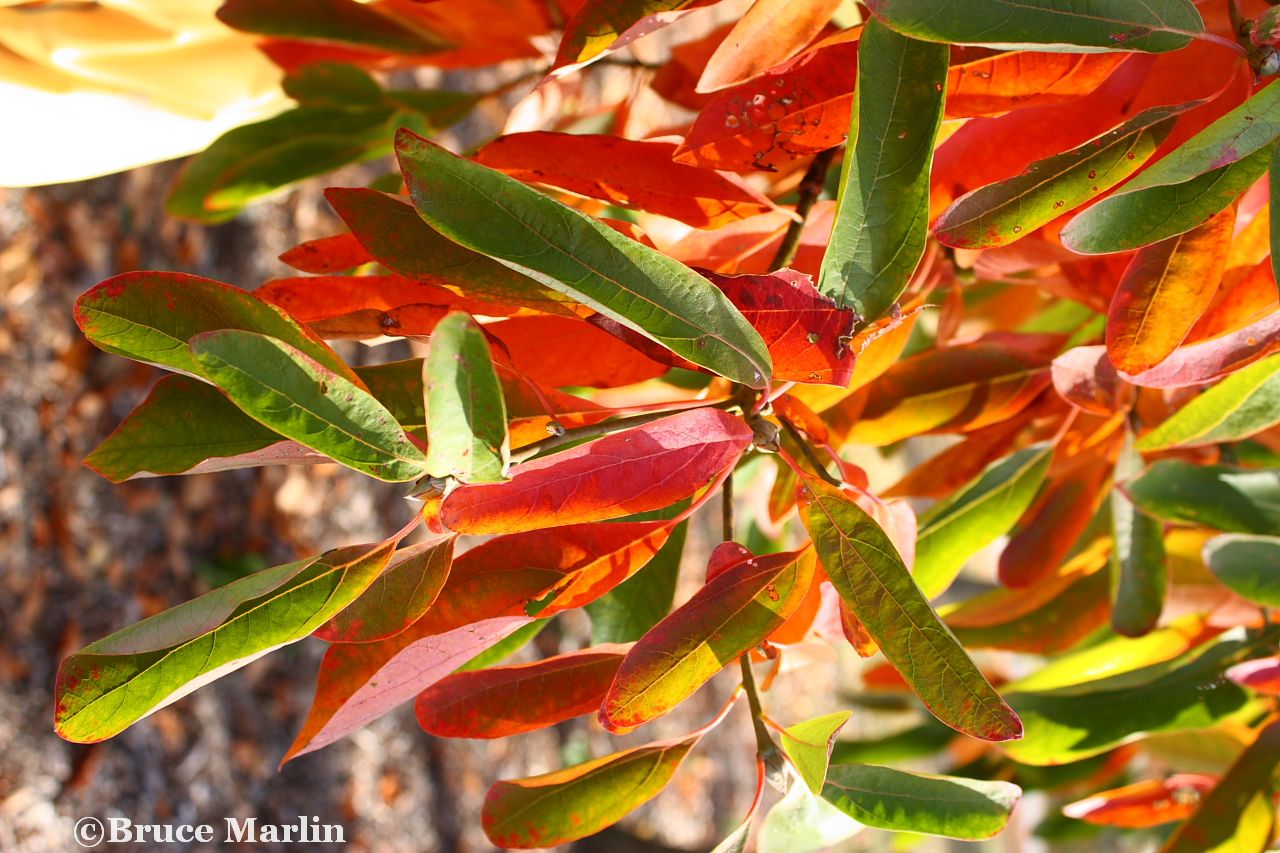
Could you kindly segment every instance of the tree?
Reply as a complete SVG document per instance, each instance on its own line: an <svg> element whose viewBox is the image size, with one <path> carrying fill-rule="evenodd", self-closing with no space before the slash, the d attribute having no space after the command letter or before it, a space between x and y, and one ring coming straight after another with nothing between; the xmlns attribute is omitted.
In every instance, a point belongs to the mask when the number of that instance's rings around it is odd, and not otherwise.
<svg viewBox="0 0 1280 853"><path fill-rule="evenodd" d="M309 634L328 642L313 706L285 760L319 749L411 699L424 730L449 737L502 738L593 712L607 731L624 734L668 713L726 667L738 666L742 684L722 713L699 729L535 777L494 782L481 817L490 839L505 847L548 847L602 830L660 792L703 737L745 697L759 770L755 806L720 849L743 849L767 781L791 790L766 816L761 846L816 850L868 826L978 840L1003 830L1024 788L1075 798L1043 833L1107 826L1140 831L1178 821L1165 850L1265 849L1274 831L1271 781L1280 753L1273 698L1280 690L1275 576L1280 569L1280 325L1266 175L1280 138L1276 13L1258 3L1119 0L1091 3L874 0L863 17L834 2L756 2L744 16L650 67L620 49L704 2L277 3L229 0L219 13L286 69L296 110L228 133L189 165L169 201L176 214L217 221L297 179L395 150L399 181L327 193L349 231L296 247L281 258L303 274L247 290L179 273L125 272L86 292L76 307L81 330L99 348L173 370L87 461L109 479L333 460L386 483L409 483L422 508L390 538L263 570L89 645L64 661L57 680L56 730L71 741L101 741L209 680ZM369 71L422 65L464 69L541 56L529 38L561 32L546 86L566 88L605 67L694 114L674 141L637 119L630 99L559 117L559 129L507 133L460 157L429 137L524 81L470 94L389 88ZM869 661L862 685L927 709L910 732L877 742L835 740L850 711L796 721L772 677L815 644L850 646ZM694 596L673 607L685 523L719 495L724 535ZM529 663L502 664L552 617L581 607L592 617L592 647ZM903 456L931 434L953 442L884 490L842 454L859 445ZM327 341L389 337L425 342L425 358L352 368ZM1212 733L1218 773L1183 773L1157 746L1194 730ZM999 541L998 585L976 594L954 585L970 558ZM964 742L947 776L880 766ZM1031 671L969 654L990 648L1037 656ZM734 493L766 509L744 524Z"/></svg>

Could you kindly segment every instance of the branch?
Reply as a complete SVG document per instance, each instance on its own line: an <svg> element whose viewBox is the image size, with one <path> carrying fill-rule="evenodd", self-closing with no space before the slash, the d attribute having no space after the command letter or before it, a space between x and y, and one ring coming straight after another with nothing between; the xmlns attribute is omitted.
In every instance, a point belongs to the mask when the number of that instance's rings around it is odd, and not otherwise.
<svg viewBox="0 0 1280 853"><path fill-rule="evenodd" d="M838 149L832 148L816 154L799 185L795 212L798 218L790 223L777 252L770 266L771 271L789 266L795 258L808 215L825 187L826 175Z"/></svg>

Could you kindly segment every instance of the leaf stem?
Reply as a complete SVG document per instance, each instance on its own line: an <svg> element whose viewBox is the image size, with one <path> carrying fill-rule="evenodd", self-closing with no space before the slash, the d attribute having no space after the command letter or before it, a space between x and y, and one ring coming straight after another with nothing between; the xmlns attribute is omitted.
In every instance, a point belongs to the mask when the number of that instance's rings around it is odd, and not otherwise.
<svg viewBox="0 0 1280 853"><path fill-rule="evenodd" d="M756 741L758 757L766 769L766 777L772 785L782 791L785 787L785 774L781 754L771 737L767 727L763 720L764 714L750 659L750 651L739 658L742 677L742 687L747 697Z"/></svg>
<svg viewBox="0 0 1280 853"><path fill-rule="evenodd" d="M771 271L789 266L794 260L798 250L801 237L809 214L825 186L826 175L839 148L830 148L817 154L811 162L798 187L798 197L795 209L797 218L790 223L777 252L770 266Z"/></svg>
<svg viewBox="0 0 1280 853"><path fill-rule="evenodd" d="M843 482L829 473L824 464L810 445L803 438L796 427L785 418L780 416L776 416L783 427L800 448L807 461L812 465L817 475L829 484L838 488L843 487Z"/></svg>

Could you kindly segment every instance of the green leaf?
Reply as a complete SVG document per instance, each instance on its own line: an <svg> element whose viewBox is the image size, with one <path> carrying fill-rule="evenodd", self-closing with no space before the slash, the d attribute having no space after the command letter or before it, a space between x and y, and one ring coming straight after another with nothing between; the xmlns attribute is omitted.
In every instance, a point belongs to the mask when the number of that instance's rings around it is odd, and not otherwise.
<svg viewBox="0 0 1280 853"><path fill-rule="evenodd" d="M1134 503L1142 510L1168 521L1204 526L1224 531L1271 535L1280 534L1280 470L1252 470L1220 465L1199 465L1182 460L1167 459L1158 461L1125 487Z"/></svg>
<svg viewBox="0 0 1280 853"><path fill-rule="evenodd" d="M502 389L492 363L489 347L482 330L469 315L463 312L452 312L437 324L431 336L423 376L426 393L429 443L426 464L428 473L436 477L454 477L464 483L504 482L510 459L506 409Z"/></svg>
<svg viewBox="0 0 1280 853"><path fill-rule="evenodd" d="M449 575L455 538L452 534L438 536L397 551L387 567L358 598L315 632L316 636L328 642L366 643L388 639L409 628L424 614L437 598Z"/></svg>
<svg viewBox="0 0 1280 853"><path fill-rule="evenodd" d="M415 207L428 224L462 246L489 256L551 288L565 294L657 342L694 363L753 388L766 387L773 367L764 341L719 289L684 265L506 175L457 156L403 129L396 142L400 164Z"/></svg>
<svg viewBox="0 0 1280 853"><path fill-rule="evenodd" d="M482 810L482 820L486 835L495 845L511 848L534 848L551 847L593 834L613 824L658 794L669 782L688 752L699 741L699 735L684 739L662 742L630 749L558 771L523 779L498 781L490 788Z"/></svg>
<svg viewBox="0 0 1280 853"><path fill-rule="evenodd" d="M1131 637L1141 636L1152 630L1158 622L1163 607L1167 585L1163 523L1158 519L1138 509L1122 490L1114 490L1111 495L1111 505L1113 545L1110 561L1111 593L1111 625L1117 633ZM1132 434L1128 433L1116 466L1115 479L1119 482L1129 481L1141 473L1144 464L1141 456L1134 447Z"/></svg>
<svg viewBox="0 0 1280 853"><path fill-rule="evenodd" d="M872 827L894 831L922 833L966 840L978 840L992 837L1003 830L1021 796L1021 788L1006 782L996 782L908 772L874 765L832 765L822 792L822 797L859 823Z"/></svg>
<svg viewBox="0 0 1280 853"><path fill-rule="evenodd" d="M427 224L408 202L397 196L362 188L329 188L324 195L363 247L379 262L392 271L413 279L450 286L473 298L533 308L548 313L572 315L573 300L494 260L451 241Z"/></svg>
<svg viewBox="0 0 1280 853"><path fill-rule="evenodd" d="M405 434L392 414L368 392L283 341L253 332L225 330L198 334L189 345L204 374L222 389L244 412L267 427L342 464L382 480L397 482L415 479L425 474L426 458Z"/></svg>
<svg viewBox="0 0 1280 853"><path fill-rule="evenodd" d="M198 376L204 375L197 360L188 349L189 340L200 333L224 329L239 329L269 335L287 343L329 369L358 382L350 368L323 341L295 321L284 311L244 290L220 282L188 274L161 272L129 272L108 279L78 297L74 317L85 337L101 350Z"/></svg>
<svg viewBox="0 0 1280 853"><path fill-rule="evenodd" d="M891 541L874 520L843 492L820 481L808 481L801 491L802 518L812 538L820 560L837 592L918 696L941 721L966 734L988 740L1001 741L1020 737L1022 727L1016 715L994 690L913 581Z"/></svg>
<svg viewBox="0 0 1280 853"><path fill-rule="evenodd" d="M864 827L825 800L811 793L805 785L791 784L785 797L770 809L763 822L758 840L758 850L762 853L810 853L832 847L858 834Z"/></svg>
<svg viewBox="0 0 1280 853"><path fill-rule="evenodd" d="M1138 449L1147 452L1178 447L1191 447L1239 441L1280 423L1280 354L1260 360L1230 375L1194 399L1137 443Z"/></svg>
<svg viewBox="0 0 1280 853"><path fill-rule="evenodd" d="M1267 607L1280 607L1280 538L1245 534L1228 534L1213 538L1204 546L1203 557L1215 577L1234 592L1247 599Z"/></svg>
<svg viewBox="0 0 1280 853"><path fill-rule="evenodd" d="M637 641L669 613L673 604L677 581L687 533L687 522L681 522L673 530L665 544L648 563L628 579L585 607L592 624L591 644L625 643Z"/></svg>
<svg viewBox="0 0 1280 853"><path fill-rule="evenodd" d="M274 649L301 640L352 601L377 577L394 551L395 542L340 548L318 557L268 569L233 582L101 639L65 659L59 669L56 686L55 728L59 735L74 742L95 742L112 737L154 711L181 698L206 683L243 666Z"/></svg>
<svg viewBox="0 0 1280 853"><path fill-rule="evenodd" d="M372 76L357 66L336 62L318 62L308 64L288 75L282 83L283 91L301 105L329 107L339 109L359 109L382 104L383 90Z"/></svg>
<svg viewBox="0 0 1280 853"><path fill-rule="evenodd" d="M393 53L416 54L439 52L452 46L443 38L420 27L411 27L379 13L371 6L352 0L226 0L217 11L217 17L228 26L246 32L283 38L349 44Z"/></svg>
<svg viewBox="0 0 1280 853"><path fill-rule="evenodd" d="M1038 161L1021 174L972 191L954 202L938 219L933 229L942 244L960 248L992 248L1012 243L1110 189L1141 168L1168 135L1179 115L1191 105L1157 107L1144 111L1106 133L1069 151Z"/></svg>
<svg viewBox="0 0 1280 853"><path fill-rule="evenodd" d="M801 778L815 794L820 794L826 778L835 735L853 714L849 711L841 711L811 719L789 727L781 732L781 747Z"/></svg>
<svg viewBox="0 0 1280 853"><path fill-rule="evenodd" d="M1274 789L1274 775L1280 760L1280 723L1273 722L1263 729L1196 808L1195 812L1181 825L1161 849L1161 853L1230 853L1268 849L1277 817L1270 797Z"/></svg>
<svg viewBox="0 0 1280 853"><path fill-rule="evenodd" d="M993 45L999 47L1068 50L1072 47L1130 51L1163 52L1180 49L1204 31L1204 24L1191 0L1163 0L1157 4L1142 0L966 0L962 3L940 3L935 0L868 0L869 9L889 26L918 38L955 43Z"/></svg>
<svg viewBox="0 0 1280 853"><path fill-rule="evenodd" d="M315 106L298 107L266 120L238 127L222 135L187 164L165 203L169 214L209 223L225 222L237 215L244 206L301 179L322 174L354 162L375 158L389 153L396 112L392 106L379 104L356 109Z"/></svg>
<svg viewBox="0 0 1280 853"><path fill-rule="evenodd" d="M839 740L834 743L831 758L831 764L884 763L894 763L935 756L943 751L957 736L955 731L931 717L926 717L920 724L885 736L853 740Z"/></svg>
<svg viewBox="0 0 1280 853"><path fill-rule="evenodd" d="M915 580L926 597L933 598L948 588L971 556L1009 531L1033 502L1043 482L1053 458L1053 444L1041 443L1027 447L992 465L960 492L937 504L921 517L914 571Z"/></svg>
<svg viewBox="0 0 1280 853"><path fill-rule="evenodd" d="M1238 196L1259 179L1268 168L1272 146L1267 146L1246 157L1178 184L1160 185L1130 191L1125 187L1079 214L1061 232L1062 243L1073 251L1086 254L1106 254L1140 248L1186 232L1204 223L1233 203Z"/></svg>
<svg viewBox="0 0 1280 853"><path fill-rule="evenodd" d="M1096 755L1149 733L1204 729L1249 707L1249 697L1244 689L1221 677L1223 671L1247 652L1243 643L1228 640L1197 650L1175 660L1072 687L1042 692L1011 692L1008 698L1026 725L1025 738L1005 746L1006 753L1016 761L1034 765L1063 764Z"/></svg>
<svg viewBox="0 0 1280 853"><path fill-rule="evenodd" d="M166 376L156 383L149 395L84 461L111 482L120 483L144 472L159 475L184 473L208 460L254 453L284 440L282 436L262 426L232 405L222 393L207 383L184 376Z"/></svg>
<svg viewBox="0 0 1280 853"><path fill-rule="evenodd" d="M929 177L936 135L942 118L949 55L947 46L917 41L901 35L873 20L865 26L860 40L857 84L847 150L842 170L834 228L821 267L818 289L842 307L852 307L862 323L876 320L886 313L905 289L922 256L928 231Z"/></svg>

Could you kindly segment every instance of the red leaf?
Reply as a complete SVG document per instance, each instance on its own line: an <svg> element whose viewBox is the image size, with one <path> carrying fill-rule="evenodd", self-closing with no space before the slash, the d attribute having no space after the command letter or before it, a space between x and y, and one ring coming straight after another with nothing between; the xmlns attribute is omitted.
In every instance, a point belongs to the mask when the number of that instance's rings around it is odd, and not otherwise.
<svg viewBox="0 0 1280 853"><path fill-rule="evenodd" d="M946 89L946 117L967 117L1003 113L1018 109L1071 102L1092 93L1128 56L1121 52L1088 54L1029 52L1007 52L950 67Z"/></svg>
<svg viewBox="0 0 1280 853"><path fill-rule="evenodd" d="M453 674L423 691L415 701L415 712L422 729L436 736L462 738L498 738L541 729L595 710L608 690L626 650L623 646L600 646L528 663Z"/></svg>
<svg viewBox="0 0 1280 853"><path fill-rule="evenodd" d="M752 439L752 430L740 419L714 408L698 408L618 433L513 468L509 482L460 487L443 500L441 521L451 530L468 533L505 533L531 530L554 525L604 520L669 506L705 486L736 461Z"/></svg>
<svg viewBox="0 0 1280 853"><path fill-rule="evenodd" d="M611 334L583 320L552 316L530 316L515 318L485 326L486 331L504 344L514 365L536 382L549 387L574 386L609 388L631 384L660 376L667 371L666 365L649 358Z"/></svg>
<svg viewBox="0 0 1280 853"><path fill-rule="evenodd" d="M1253 660L1231 666L1225 673L1226 677L1236 683L1266 695L1280 695L1280 656Z"/></svg>
<svg viewBox="0 0 1280 853"><path fill-rule="evenodd" d="M1247 327L1223 336L1178 348L1155 367L1134 375L1125 375L1125 379L1136 385L1147 387L1181 387L1209 383L1280 350L1280 311L1276 311Z"/></svg>
<svg viewBox="0 0 1280 853"><path fill-rule="evenodd" d="M517 309L502 309L489 303L483 303L461 297L445 288L395 275L348 276L343 275L324 275L320 276L275 279L255 290L255 295L280 307L299 321L310 324L341 317L361 311L387 311L411 305L444 307L482 314L510 313Z"/></svg>
<svg viewBox="0 0 1280 853"><path fill-rule="evenodd" d="M1194 812L1204 794L1212 790L1216 783L1215 777L1196 774L1176 774L1162 780L1149 780L1102 792L1064 806L1062 810L1067 817L1097 825L1131 828L1147 828L1185 819Z"/></svg>
<svg viewBox="0 0 1280 853"><path fill-rule="evenodd" d="M1134 397L1133 388L1122 380L1108 357L1105 345L1075 347L1054 359L1051 370L1052 382L1059 395L1073 406L1084 411L1106 417L1131 405Z"/></svg>
<svg viewBox="0 0 1280 853"><path fill-rule="evenodd" d="M709 582L725 571L741 563L754 558L754 554L746 547L736 542L728 541L721 543L714 548L709 558L706 571L705 582Z"/></svg>
<svg viewBox="0 0 1280 853"><path fill-rule="evenodd" d="M317 274L327 274L343 272L374 260L352 234L346 233L304 242L280 255L279 260L300 271Z"/></svg>
<svg viewBox="0 0 1280 853"><path fill-rule="evenodd" d="M774 205L736 176L673 161L676 143L658 140L636 141L609 135L557 133L540 131L502 136L476 153L474 160L526 182L544 184L623 206L668 216L699 228L715 228L771 210Z"/></svg>

